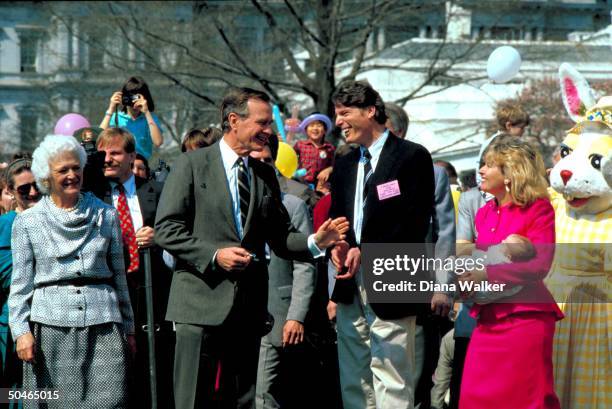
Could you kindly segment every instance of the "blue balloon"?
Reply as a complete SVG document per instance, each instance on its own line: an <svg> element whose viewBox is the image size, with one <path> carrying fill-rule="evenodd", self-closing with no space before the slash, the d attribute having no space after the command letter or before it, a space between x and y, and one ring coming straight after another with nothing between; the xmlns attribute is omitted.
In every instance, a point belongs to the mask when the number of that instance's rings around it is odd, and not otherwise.
<svg viewBox="0 0 612 409"><path fill-rule="evenodd" d="M278 131L283 139L286 143L286 136L284 124L282 120L281 114L278 105L274 104L273 107L273 115Z"/></svg>

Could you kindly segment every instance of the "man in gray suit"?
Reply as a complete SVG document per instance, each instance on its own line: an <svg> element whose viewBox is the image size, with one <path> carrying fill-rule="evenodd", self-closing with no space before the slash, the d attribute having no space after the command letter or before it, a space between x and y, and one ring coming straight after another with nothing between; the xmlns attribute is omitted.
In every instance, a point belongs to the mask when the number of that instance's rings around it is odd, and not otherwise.
<svg viewBox="0 0 612 409"><path fill-rule="evenodd" d="M171 286L166 319L176 323L176 350L174 370L174 386L176 409L221 407L253 408L260 337L269 332L271 325L267 309L268 277L265 256L266 242L280 256L291 259L309 260L343 237L349 226L345 219L328 220L315 235L307 236L296 231L282 205L279 187L273 169L256 160L247 160L252 151L261 151L272 134L272 112L268 96L263 92L247 88L232 89L224 98L221 107L223 138L212 146L183 154L175 162L162 193L155 223L157 243L176 258L177 262Z"/></svg>
<svg viewBox="0 0 612 409"><path fill-rule="evenodd" d="M304 201L309 207L309 211L312 212L312 210L318 201L319 197L316 192L305 185L292 179L288 178L277 172L277 176L280 188L282 192L285 192L297 197Z"/></svg>
<svg viewBox="0 0 612 409"><path fill-rule="evenodd" d="M287 364L286 348L301 344L304 339L304 323L314 291L315 283L315 268L313 263L288 260L280 257L270 250L269 277L269 290L268 309L274 319L274 324L271 332L262 338L260 350L256 394L256 409L280 408L289 405L286 398L286 389L282 385L297 381L291 373L296 373L302 368L290 368L291 364ZM312 223L306 203L301 199L291 194L281 193L283 203L290 217L292 225L300 232L308 235L312 233ZM274 158L269 145L262 152L251 152L251 157L269 164L273 166Z"/></svg>

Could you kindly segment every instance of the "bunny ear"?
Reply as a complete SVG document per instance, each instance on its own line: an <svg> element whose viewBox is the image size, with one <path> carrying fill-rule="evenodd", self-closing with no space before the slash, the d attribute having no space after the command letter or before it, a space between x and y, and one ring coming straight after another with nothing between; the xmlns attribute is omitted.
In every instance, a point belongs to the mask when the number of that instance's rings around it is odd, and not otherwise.
<svg viewBox="0 0 612 409"><path fill-rule="evenodd" d="M577 122L581 121L587 110L594 105L596 100L588 83L584 77L568 63L563 63L559 69L560 86L563 100L566 110L573 121Z"/></svg>

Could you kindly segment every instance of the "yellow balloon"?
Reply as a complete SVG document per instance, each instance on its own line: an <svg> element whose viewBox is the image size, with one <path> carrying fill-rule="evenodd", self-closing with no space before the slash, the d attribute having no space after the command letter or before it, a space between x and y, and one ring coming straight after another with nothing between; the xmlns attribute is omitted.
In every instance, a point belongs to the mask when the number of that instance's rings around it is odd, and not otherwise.
<svg viewBox="0 0 612 409"><path fill-rule="evenodd" d="M288 178L292 177L296 171L298 166L298 160L297 155L293 148L288 144L284 142L279 142L279 147L276 161L275 162L276 167L282 175Z"/></svg>

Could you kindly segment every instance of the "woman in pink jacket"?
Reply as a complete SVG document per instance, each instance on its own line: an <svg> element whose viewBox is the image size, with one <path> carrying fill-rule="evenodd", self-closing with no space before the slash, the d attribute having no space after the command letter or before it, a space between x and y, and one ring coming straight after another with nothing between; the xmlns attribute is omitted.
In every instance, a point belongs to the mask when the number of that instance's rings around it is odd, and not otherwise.
<svg viewBox="0 0 612 409"><path fill-rule="evenodd" d="M529 259L493 265L466 273L459 280L474 283L484 282L506 284L506 290L516 285L523 288L516 294L487 305L475 304L470 314L479 320L467 352L460 395L460 409L548 409L559 408L559 402L553 387L552 354L552 342L556 320L564 317L543 282L553 260L555 236L554 212L548 198L544 164L540 154L528 144L516 139L501 139L489 147L485 155L485 164L480 170L482 190L496 196L478 211L474 222L478 233L476 247L483 250L500 243L511 234L519 235L529 240L536 250L536 255Z"/></svg>

